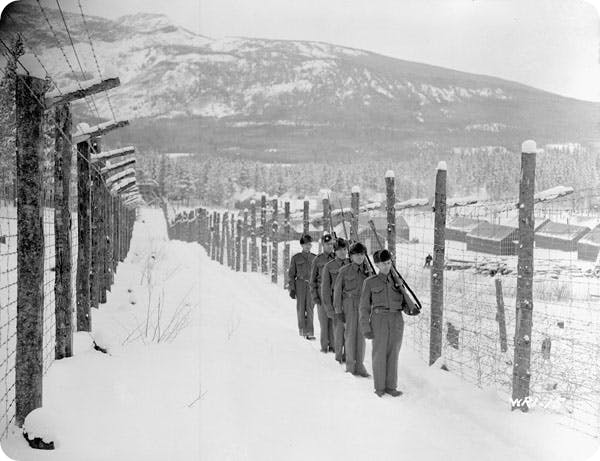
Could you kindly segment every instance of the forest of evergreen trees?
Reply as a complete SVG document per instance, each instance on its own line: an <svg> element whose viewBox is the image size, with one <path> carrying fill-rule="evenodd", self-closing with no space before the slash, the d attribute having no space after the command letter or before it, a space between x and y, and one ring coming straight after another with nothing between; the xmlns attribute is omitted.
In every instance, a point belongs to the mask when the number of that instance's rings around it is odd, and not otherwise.
<svg viewBox="0 0 600 461"><path fill-rule="evenodd" d="M492 146L475 148L456 148L451 152L439 153L424 148L407 161L353 159L346 162L322 162L286 164L256 162L232 157L225 158L199 154L177 157L149 155L140 159L138 177L145 179L157 179L170 200L187 200L208 205L234 206L236 198L251 189L271 195L286 195L298 198L317 195L320 189L328 188L339 194L349 196L352 186L359 185L365 200L384 191L384 172L391 168L396 174L396 194L399 201L414 198L428 197L433 194L436 166L441 159L448 163L448 196L482 195L490 199L517 197L521 154L509 151L503 147ZM600 186L600 154L581 145L547 146L537 157L536 186L537 191L560 185L571 186L578 189Z"/></svg>

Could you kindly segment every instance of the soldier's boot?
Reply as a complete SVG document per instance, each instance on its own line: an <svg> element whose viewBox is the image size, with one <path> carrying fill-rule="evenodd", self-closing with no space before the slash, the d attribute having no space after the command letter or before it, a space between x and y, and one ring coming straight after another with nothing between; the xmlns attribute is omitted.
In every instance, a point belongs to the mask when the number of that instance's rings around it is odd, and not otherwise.
<svg viewBox="0 0 600 461"><path fill-rule="evenodd" d="M382 397L386 392L382 390L375 390L375 394L379 397Z"/></svg>
<svg viewBox="0 0 600 461"><path fill-rule="evenodd" d="M395 397L399 396L403 394L403 392L395 389L385 389L385 393L386 393L394 397Z"/></svg>

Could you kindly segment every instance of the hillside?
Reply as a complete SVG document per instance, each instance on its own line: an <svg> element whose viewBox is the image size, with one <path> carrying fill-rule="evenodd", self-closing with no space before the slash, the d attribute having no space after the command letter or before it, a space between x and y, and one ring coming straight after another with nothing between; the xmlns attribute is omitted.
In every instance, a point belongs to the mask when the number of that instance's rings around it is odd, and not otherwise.
<svg viewBox="0 0 600 461"><path fill-rule="evenodd" d="M108 141L130 142L146 149L188 151L215 154L239 153L242 157L274 161L297 161L360 155L376 157L406 157L424 145L445 149L456 146L501 145L514 149L525 138L534 138L544 143L589 142L599 139L600 104L569 99L509 81L400 60L369 52L322 43L242 38L211 39L173 25L165 15L136 14L112 21L97 17L88 17L89 30L101 63L108 63L105 73L118 73L123 85L111 92L117 115L135 121L132 127L110 137ZM68 85L81 78L81 72L69 70L57 42L57 37L71 62L75 62L66 36L52 33L35 2L15 2L8 8L13 21L3 16L0 36L13 36L18 29L25 38L26 45L38 53L59 85ZM88 78L97 74L81 15L67 13L66 17ZM101 94L95 98L101 117L110 117L106 99ZM90 119L90 108L79 103L75 113L82 119ZM59 25L61 20L56 10L46 9L50 22Z"/></svg>

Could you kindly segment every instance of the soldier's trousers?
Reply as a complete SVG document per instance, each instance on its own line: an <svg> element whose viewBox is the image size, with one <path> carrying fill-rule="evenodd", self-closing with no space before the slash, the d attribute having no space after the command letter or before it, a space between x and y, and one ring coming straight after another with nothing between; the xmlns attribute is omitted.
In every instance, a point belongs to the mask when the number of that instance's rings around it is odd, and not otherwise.
<svg viewBox="0 0 600 461"><path fill-rule="evenodd" d="M296 287L297 315L299 334L302 336L314 336L314 328L313 313L314 305L311 297L308 283L302 280L296 280Z"/></svg>
<svg viewBox="0 0 600 461"><path fill-rule="evenodd" d="M333 320L328 317L327 312L325 308L322 304L317 304L318 316L320 327L320 344L322 350L327 350L329 346L334 347L333 324Z"/></svg>
<svg viewBox="0 0 600 461"><path fill-rule="evenodd" d="M344 300L343 305L344 314L346 322L345 327L344 343L345 347L346 363L346 371L355 374L367 374L364 364L365 348L365 339L359 328L358 321L358 298L355 303L353 298Z"/></svg>
<svg viewBox="0 0 600 461"><path fill-rule="evenodd" d="M344 323L334 318L334 341L335 359L340 362L341 362L344 357L345 327Z"/></svg>
<svg viewBox="0 0 600 461"><path fill-rule="evenodd" d="M372 362L375 391L382 391L386 389L396 389L397 385L398 361L398 357L402 342L404 323L401 312L391 312L377 313L373 312L371 315L371 326L374 337L372 341Z"/></svg>

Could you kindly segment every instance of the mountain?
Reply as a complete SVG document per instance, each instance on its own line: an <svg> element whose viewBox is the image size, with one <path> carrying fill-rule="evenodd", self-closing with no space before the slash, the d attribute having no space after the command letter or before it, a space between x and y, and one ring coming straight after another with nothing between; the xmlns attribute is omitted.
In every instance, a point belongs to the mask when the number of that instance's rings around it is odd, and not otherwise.
<svg viewBox="0 0 600 461"><path fill-rule="evenodd" d="M443 150L458 146L503 145L514 151L526 138L535 138L539 143L590 142L599 140L600 104L570 99L505 80L396 59L361 50L314 42L239 38L211 39L173 25L165 15L137 14L112 20L87 16L87 26L105 75L118 74L123 84L110 92L117 117L131 119L132 126L106 137L116 143L132 143L153 150L202 152L215 155L234 155L272 161L298 161L361 155L373 157L409 157L415 149L430 148ZM24 37L26 45L38 54L59 86L66 86L82 78L58 12L51 9L44 10L56 30L54 36L36 3L19 1L7 7L12 20L3 15L0 36L11 37L18 29ZM66 13L66 20L88 78L98 75L81 15ZM104 94L94 97L101 118L110 118L110 111ZM95 112L84 103L74 107L79 119L89 121ZM71 62L72 70L66 65L63 49Z"/></svg>

